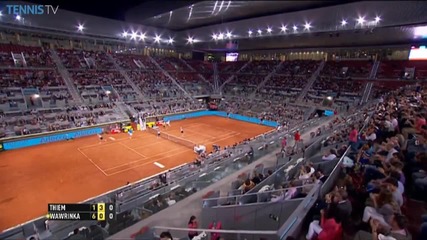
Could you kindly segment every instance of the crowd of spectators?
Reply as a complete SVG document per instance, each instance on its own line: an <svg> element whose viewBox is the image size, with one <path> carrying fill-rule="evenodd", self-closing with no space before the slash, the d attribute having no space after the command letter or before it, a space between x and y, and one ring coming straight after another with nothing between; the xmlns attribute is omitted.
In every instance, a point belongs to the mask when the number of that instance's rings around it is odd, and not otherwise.
<svg viewBox="0 0 427 240"><path fill-rule="evenodd" d="M99 69L108 70L114 68L114 64L109 58L105 52L99 51L87 51L75 49L74 50L62 49L57 50L59 56L62 61L63 65L67 68L72 69Z"/></svg>
<svg viewBox="0 0 427 240"><path fill-rule="evenodd" d="M113 57L118 65L120 67L126 70L137 70L137 69L153 71L158 69L157 68L150 60L147 56L138 55L132 54L114 54Z"/></svg>
<svg viewBox="0 0 427 240"><path fill-rule="evenodd" d="M5 67L45 67L43 68L50 67L48 68L56 67L52 60L48 51L46 51L40 47L23 46L19 45L7 44L0 44L0 66ZM13 58L12 54L18 54L17 58Z"/></svg>
<svg viewBox="0 0 427 240"><path fill-rule="evenodd" d="M184 112L188 111L204 109L207 107L201 102L197 101L188 101L188 99L180 97L182 98L166 99L156 99L150 100L146 102L140 102L128 103L128 105L134 108L142 117L146 117L176 113Z"/></svg>
<svg viewBox="0 0 427 240"><path fill-rule="evenodd" d="M409 229L421 225L420 239L427 239L427 223L423 222L425 218L420 216L424 210L422 204L418 204L411 199L426 200L427 186L427 157L427 145L426 104L425 89L419 88L408 88L400 90L382 98L371 119L362 132L358 132L359 127L353 125L349 129L348 140L351 152L344 158L343 166L345 169L332 192L323 197L315 206L309 218L313 216L321 216L310 223L306 238L311 239L335 239L343 230L346 234L355 235L354 240L375 239L412 239ZM341 140L345 133L339 133L324 144L335 144L336 139ZM347 149L346 145L339 149Z"/></svg>
<svg viewBox="0 0 427 240"><path fill-rule="evenodd" d="M358 61L353 61L348 60L344 61L327 61L321 73L322 76L326 76L334 78L368 78L372 68L373 62L371 61L362 60Z"/></svg>
<svg viewBox="0 0 427 240"><path fill-rule="evenodd" d="M109 116L114 116L115 103L110 103L108 104L98 104L90 106L71 107L67 107L64 109L36 109L19 112L1 114L0 121L0 135L4 137L7 136L22 135L53 131L76 127L82 127L89 126L104 122L109 122L110 120Z"/></svg>
<svg viewBox="0 0 427 240"><path fill-rule="evenodd" d="M27 88L42 87L48 87L64 85L63 81L60 75L54 70L40 70L6 69L0 69L0 88L17 87Z"/></svg>
<svg viewBox="0 0 427 240"><path fill-rule="evenodd" d="M273 71L280 62L281 61L275 60L254 60L249 63L249 65L241 70L240 73L260 74L264 74L266 75Z"/></svg>
<svg viewBox="0 0 427 240"><path fill-rule="evenodd" d="M295 60L291 61L286 61L282 64L281 68L276 71L276 74L284 75L289 76L300 76L298 75L304 76L311 75L317 68L320 62L319 61L309 60Z"/></svg>
<svg viewBox="0 0 427 240"><path fill-rule="evenodd" d="M229 97L220 103L220 108L227 112L231 113L240 114L252 117L255 117L261 120L275 121L286 125L290 123L302 122L304 114L304 110L298 107L293 106L289 105L280 101L277 102L269 100L254 99L250 99L240 96L236 97L232 96L234 97Z"/></svg>

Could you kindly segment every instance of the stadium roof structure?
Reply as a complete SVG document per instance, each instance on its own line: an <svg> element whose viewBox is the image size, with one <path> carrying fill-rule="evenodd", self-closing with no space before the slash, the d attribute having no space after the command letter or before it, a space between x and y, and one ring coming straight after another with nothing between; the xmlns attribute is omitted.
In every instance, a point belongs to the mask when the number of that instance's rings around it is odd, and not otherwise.
<svg viewBox="0 0 427 240"><path fill-rule="evenodd" d="M140 5L128 10L126 14L126 20L133 22L139 22L145 25L177 31L187 30L235 21L245 20L247 19L267 16L282 13L280 14L328 6L341 5L347 1L230 1L217 0L215 1L200 1L195 3L191 3L183 7L172 10L168 10L162 13L149 18L145 18L139 14L144 10L144 4Z"/></svg>
<svg viewBox="0 0 427 240"><path fill-rule="evenodd" d="M76 26L82 24L86 30L77 33L81 36L96 36L110 38L120 41L144 45L153 45L161 47L181 47L205 51L225 51L269 49L350 47L423 43L427 37L427 3L423 1L174 1L138 1L132 0L103 2L92 0L85 4L81 1L59 2L60 14L52 15L26 16L26 24L16 22L12 16L0 15L0 26L4 23L65 31L76 34ZM37 0L28 0L33 3L53 3L59 1ZM100 3L98 8L90 9Z"/></svg>

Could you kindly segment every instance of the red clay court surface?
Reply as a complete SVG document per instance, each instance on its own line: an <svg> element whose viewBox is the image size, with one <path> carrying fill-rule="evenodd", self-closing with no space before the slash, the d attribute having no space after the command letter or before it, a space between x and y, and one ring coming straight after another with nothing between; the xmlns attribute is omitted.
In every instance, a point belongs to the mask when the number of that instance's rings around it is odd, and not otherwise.
<svg viewBox="0 0 427 240"><path fill-rule="evenodd" d="M97 135L74 140L54 143L0 153L0 231L1 231L46 214L48 203L74 203L83 201L90 198L125 185L128 181L133 182L194 160L195 156L193 149L155 136L150 133L137 131L131 140L125 133L115 135L109 134L103 137L108 141L100 143ZM200 144L205 144L210 151L212 144L218 144L222 146L231 145L244 139L256 136L271 130L272 128L225 118L208 116L172 122L171 126L160 131ZM184 134L180 134L180 127L184 128Z"/></svg>

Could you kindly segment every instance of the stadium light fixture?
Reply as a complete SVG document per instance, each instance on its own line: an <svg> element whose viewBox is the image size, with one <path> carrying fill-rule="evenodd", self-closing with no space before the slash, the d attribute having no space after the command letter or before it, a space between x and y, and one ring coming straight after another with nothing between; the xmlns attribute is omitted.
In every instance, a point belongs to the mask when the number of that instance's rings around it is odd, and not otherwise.
<svg viewBox="0 0 427 240"><path fill-rule="evenodd" d="M248 32L248 35L252 35L253 33L250 29Z"/></svg>
<svg viewBox="0 0 427 240"><path fill-rule="evenodd" d="M215 41L216 40L218 39L218 36L215 34L213 34L212 37Z"/></svg>
<svg viewBox="0 0 427 240"><path fill-rule="evenodd" d="M174 43L174 39L173 38L169 38L168 42L169 44L173 44Z"/></svg>
<svg viewBox="0 0 427 240"><path fill-rule="evenodd" d="M381 21L381 18L377 16L376 18L375 16L375 23L377 23Z"/></svg>
<svg viewBox="0 0 427 240"><path fill-rule="evenodd" d="M162 36L156 35L154 39L154 40L156 43L160 43L161 37Z"/></svg>
<svg viewBox="0 0 427 240"><path fill-rule="evenodd" d="M268 34L269 33L273 32L272 31L272 30L269 26L267 29Z"/></svg>
<svg viewBox="0 0 427 240"><path fill-rule="evenodd" d="M140 40L144 41L146 37L145 33L141 33L139 36Z"/></svg>
<svg viewBox="0 0 427 240"><path fill-rule="evenodd" d="M361 25L365 22L365 21L364 17L360 17L357 19L357 23Z"/></svg>
<svg viewBox="0 0 427 240"><path fill-rule="evenodd" d="M227 38L231 38L232 36L231 32L227 32L226 34Z"/></svg>
<svg viewBox="0 0 427 240"><path fill-rule="evenodd" d="M3 16L2 11L0 11L0 17Z"/></svg>
<svg viewBox="0 0 427 240"><path fill-rule="evenodd" d="M312 27L310 23L305 23L304 27L306 31L307 30L310 30L311 26Z"/></svg>
<svg viewBox="0 0 427 240"><path fill-rule="evenodd" d="M195 40L191 37L189 37L188 36L187 43L192 44L194 41Z"/></svg>
<svg viewBox="0 0 427 240"><path fill-rule="evenodd" d="M134 40L136 39L137 35L137 33L136 32L132 32L131 35L131 39Z"/></svg>
<svg viewBox="0 0 427 240"><path fill-rule="evenodd" d="M259 29L257 32L259 32L257 33L261 35L262 34L262 30Z"/></svg>
<svg viewBox="0 0 427 240"><path fill-rule="evenodd" d="M80 23L77 27L78 31L82 32L84 30L84 26L81 24Z"/></svg>
<svg viewBox="0 0 427 240"><path fill-rule="evenodd" d="M128 35L128 34L125 30L122 34L123 37L127 37Z"/></svg>
<svg viewBox="0 0 427 240"><path fill-rule="evenodd" d="M282 25L281 28L281 32L286 32L287 30L287 26Z"/></svg>
<svg viewBox="0 0 427 240"><path fill-rule="evenodd" d="M219 41L220 40L224 39L224 34L222 33L221 32L218 36Z"/></svg>
<svg viewBox="0 0 427 240"><path fill-rule="evenodd" d="M293 27L294 32L295 31L299 30L298 29L298 28L295 24Z"/></svg>
<svg viewBox="0 0 427 240"><path fill-rule="evenodd" d="M19 15L16 15L15 19L19 21L23 18Z"/></svg>
<svg viewBox="0 0 427 240"><path fill-rule="evenodd" d="M348 24L348 22L347 21L343 19L341 22L341 26L344 26Z"/></svg>

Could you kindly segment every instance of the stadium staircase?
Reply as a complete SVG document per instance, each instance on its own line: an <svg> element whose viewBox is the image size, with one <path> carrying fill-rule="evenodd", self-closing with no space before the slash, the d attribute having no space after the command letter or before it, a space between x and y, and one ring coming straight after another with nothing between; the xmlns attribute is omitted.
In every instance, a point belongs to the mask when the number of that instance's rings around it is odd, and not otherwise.
<svg viewBox="0 0 427 240"><path fill-rule="evenodd" d="M252 99L254 98L256 94L271 78L282 66L284 62L285 61L280 61L280 63L265 77L263 81L259 84L258 85L254 91L250 96L249 98Z"/></svg>
<svg viewBox="0 0 427 240"><path fill-rule="evenodd" d="M67 69L65 68L60 59L57 53L54 49L50 49L51 57L52 59L55 63L61 76L71 95L76 104L80 105L83 104L83 100L81 96L78 92L77 89L73 83L72 79L69 74Z"/></svg>
<svg viewBox="0 0 427 240"><path fill-rule="evenodd" d="M218 66L216 62L214 63L213 64L213 71L214 87L214 93L220 93L219 79Z"/></svg>
<svg viewBox="0 0 427 240"><path fill-rule="evenodd" d="M368 82L367 83L365 86L362 97L360 103L362 104L366 103L369 99L372 91L373 83L372 81ZM376 76L380 65L380 61L375 61L373 65L368 79L370 80L374 80Z"/></svg>
<svg viewBox="0 0 427 240"><path fill-rule="evenodd" d="M132 87L133 91L137 94L139 99L142 100L144 100L144 96L139 89L135 84L130 78L126 72L119 66L111 55L112 54L105 54L107 55L110 61L114 64L115 68L119 70L120 74L124 77L128 84Z"/></svg>
<svg viewBox="0 0 427 240"><path fill-rule="evenodd" d="M208 81L205 77L196 70L184 60L181 58L179 58L180 61L191 70L191 71L196 72L200 79L207 83L212 89L213 90L215 90L215 88L212 84L212 83Z"/></svg>
<svg viewBox="0 0 427 240"><path fill-rule="evenodd" d="M123 102L116 102L116 105L118 110L126 119L132 116L135 117L139 116L138 115L138 112L136 110L125 103Z"/></svg>
<svg viewBox="0 0 427 240"><path fill-rule="evenodd" d="M252 60L249 61L245 64L236 72L229 77L220 87L219 92L222 93L222 90L226 84L227 84L235 78L237 74L238 74L242 71L252 63Z"/></svg>
<svg viewBox="0 0 427 240"><path fill-rule="evenodd" d="M303 100L307 93L311 88L313 84L316 80L320 73L323 69L326 63L324 62L326 61L322 61L315 72L312 74L307 83L301 91L300 94L297 99L296 102L300 102Z"/></svg>
<svg viewBox="0 0 427 240"><path fill-rule="evenodd" d="M151 62L167 77L182 91L183 91L185 95L191 99L193 99L191 95L191 94L188 93L170 74L159 65L155 59L150 56L148 56Z"/></svg>

